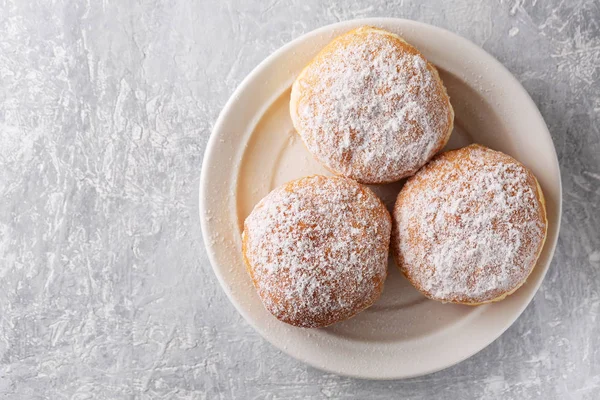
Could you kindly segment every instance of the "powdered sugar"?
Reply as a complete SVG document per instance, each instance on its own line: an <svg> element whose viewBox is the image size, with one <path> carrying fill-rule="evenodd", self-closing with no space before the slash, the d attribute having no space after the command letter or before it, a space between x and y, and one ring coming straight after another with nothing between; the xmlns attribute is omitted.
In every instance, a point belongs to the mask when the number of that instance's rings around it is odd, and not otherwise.
<svg viewBox="0 0 600 400"><path fill-rule="evenodd" d="M535 178L526 168L507 155L476 145L440 155L408 181L399 196L395 211L394 245L403 271L416 287L431 297L441 300L474 303L489 301L515 289L525 280L534 266L544 241L546 229L545 211L539 200Z"/></svg>
<svg viewBox="0 0 600 400"><path fill-rule="evenodd" d="M340 37L322 51L295 82L292 92L292 117L295 126L310 151L322 162L334 171L364 183L379 183L395 181L412 174L429 160L445 144L452 126L453 112L442 84L435 71L417 51L397 37L385 31L367 27L363 27Z"/></svg>
<svg viewBox="0 0 600 400"><path fill-rule="evenodd" d="M249 270L259 294L266 308L279 319L295 325L307 327L324 326L349 317L372 304L379 296L386 275L391 219L383 204L370 190L346 178L315 176L294 181L274 190L261 201L245 221L244 238L244 251Z"/></svg>

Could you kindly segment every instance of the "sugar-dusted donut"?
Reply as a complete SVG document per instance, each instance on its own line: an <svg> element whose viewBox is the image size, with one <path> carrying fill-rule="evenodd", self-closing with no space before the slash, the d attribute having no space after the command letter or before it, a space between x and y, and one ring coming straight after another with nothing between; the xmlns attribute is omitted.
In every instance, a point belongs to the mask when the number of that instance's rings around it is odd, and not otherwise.
<svg viewBox="0 0 600 400"><path fill-rule="evenodd" d="M397 263L404 274L416 288L428 297L439 301L474 305L502 300L521 286L534 268L545 241L547 225L544 197L541 188L531 171L510 156L479 145L473 145L460 149L440 154L406 182L398 196L393 215L392 251Z"/></svg>
<svg viewBox="0 0 600 400"><path fill-rule="evenodd" d="M351 31L333 40L305 67L293 84L290 103L291 121L310 152L331 171L367 184L376 184L393 182L413 174L447 144L453 128L454 113L444 86L435 67L416 49L394 33L366 26Z"/></svg>
<svg viewBox="0 0 600 400"><path fill-rule="evenodd" d="M386 276L391 223L391 217L380 199L369 189L352 180L340 177L311 176L292 181L274 190L259 202L245 221L242 238L244 258L248 272L266 309L281 321L300 327L323 327L351 317L373 304L381 294Z"/></svg>

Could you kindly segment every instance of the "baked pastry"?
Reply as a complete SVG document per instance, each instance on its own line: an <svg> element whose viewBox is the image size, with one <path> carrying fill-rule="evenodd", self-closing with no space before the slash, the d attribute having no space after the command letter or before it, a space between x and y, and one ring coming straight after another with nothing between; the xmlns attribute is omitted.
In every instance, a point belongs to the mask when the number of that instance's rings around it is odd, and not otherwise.
<svg viewBox="0 0 600 400"><path fill-rule="evenodd" d="M293 124L309 151L331 171L366 184L376 184L393 182L413 174L447 143L453 128L454 113L444 86L435 67L426 60L421 53L395 34L365 25L336 38L319 53L304 69L293 84L290 103L290 110Z"/></svg>
<svg viewBox="0 0 600 400"><path fill-rule="evenodd" d="M445 302L475 305L502 300L520 287L532 271L540 254L546 237L547 223L544 196L535 176L524 166L510 156L479 145L473 145L460 149L440 154L406 182L397 199L393 217L392 251L399 267L411 283L428 298Z"/></svg>
<svg viewBox="0 0 600 400"><path fill-rule="evenodd" d="M391 218L385 206L371 190L349 179L339 177L311 176L292 181L274 190L259 202L245 221L242 238L244 258L248 272L266 309L281 321L300 327L323 327L351 317L373 304L381 294L386 276L391 223Z"/></svg>

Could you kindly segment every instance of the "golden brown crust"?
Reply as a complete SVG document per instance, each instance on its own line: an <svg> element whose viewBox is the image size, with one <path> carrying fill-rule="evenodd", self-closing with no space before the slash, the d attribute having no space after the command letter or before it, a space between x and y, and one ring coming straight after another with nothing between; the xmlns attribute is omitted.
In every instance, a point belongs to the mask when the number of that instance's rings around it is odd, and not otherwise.
<svg viewBox="0 0 600 400"><path fill-rule="evenodd" d="M546 238L547 220L543 193L534 175L528 169L508 155L477 145L472 145L465 148L440 154L406 183L399 195L394 210L394 224L391 247L395 261L412 285L429 298L445 302L474 305L500 301L517 290L531 273L541 252Z"/></svg>
<svg viewBox="0 0 600 400"><path fill-rule="evenodd" d="M346 176L365 184L380 184L393 182L413 174L447 143L453 128L454 113L445 88L435 67L424 59L421 53L396 34L372 27L365 26L353 30L333 40L306 66L293 84L290 102L290 114L295 128L314 157L334 173ZM391 73L390 67L398 72Z"/></svg>
<svg viewBox="0 0 600 400"><path fill-rule="evenodd" d="M247 270L266 309L281 321L300 327L323 327L351 317L373 304L381 294L387 273L387 258L391 225L391 217L380 199L369 189L351 180L340 177L311 176L292 181L276 189L259 202L245 222L242 237L242 249Z"/></svg>

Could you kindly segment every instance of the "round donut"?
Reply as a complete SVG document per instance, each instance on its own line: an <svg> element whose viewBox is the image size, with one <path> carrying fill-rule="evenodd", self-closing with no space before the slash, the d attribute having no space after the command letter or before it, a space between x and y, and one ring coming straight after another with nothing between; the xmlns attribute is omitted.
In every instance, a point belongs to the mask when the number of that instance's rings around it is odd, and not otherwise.
<svg viewBox="0 0 600 400"><path fill-rule="evenodd" d="M474 305L502 300L521 286L534 268L546 238L547 222L544 198L541 188L531 171L510 156L479 145L472 145L461 149L440 154L406 182L396 201L393 218L392 251L399 267L415 288L431 299L447 302Z"/></svg>
<svg viewBox="0 0 600 400"><path fill-rule="evenodd" d="M394 182L413 174L447 144L453 128L454 113L444 86L435 67L417 50L395 34L365 25L336 38L328 45L305 67L292 86L290 109L293 125L308 149L318 160L334 173L348 177L365 184L377 184Z"/></svg>
<svg viewBox="0 0 600 400"><path fill-rule="evenodd" d="M274 190L259 202L245 221L242 237L244 259L252 281L266 309L281 321L300 327L323 327L349 318L373 304L380 297L387 273L388 248L391 231L391 217L382 202L370 189L343 177L311 176L292 181Z"/></svg>

